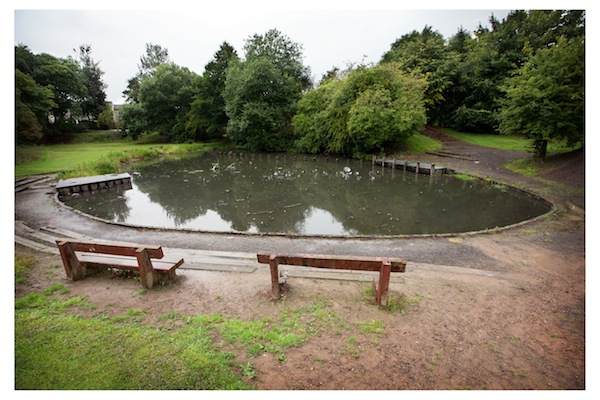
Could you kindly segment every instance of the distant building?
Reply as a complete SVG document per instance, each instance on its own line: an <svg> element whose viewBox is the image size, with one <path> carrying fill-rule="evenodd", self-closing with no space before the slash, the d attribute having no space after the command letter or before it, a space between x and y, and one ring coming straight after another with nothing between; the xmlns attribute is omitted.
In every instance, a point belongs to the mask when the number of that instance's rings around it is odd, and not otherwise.
<svg viewBox="0 0 600 400"><path fill-rule="evenodd" d="M123 105L121 104L114 104L110 103L112 106L114 118L114 120L117 126L119 126L120 120L120 109L121 109Z"/></svg>

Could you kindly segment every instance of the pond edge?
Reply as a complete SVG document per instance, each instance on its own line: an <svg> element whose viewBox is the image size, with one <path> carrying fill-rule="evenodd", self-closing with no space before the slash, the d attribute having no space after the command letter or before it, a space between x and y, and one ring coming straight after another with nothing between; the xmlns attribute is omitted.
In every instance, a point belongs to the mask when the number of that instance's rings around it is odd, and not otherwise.
<svg viewBox="0 0 600 400"><path fill-rule="evenodd" d="M294 239L335 239L358 240L386 240L420 238L438 238L465 237L489 234L494 234L521 227L525 225L533 223L556 213L558 209L554 203L543 197L523 189L489 179L485 179L474 176L476 179L492 185L503 185L509 190L513 190L535 198L549 205L550 210L535 217L505 226L473 231L449 233L417 234L383 235L347 235L325 234L311 234L307 235L275 232L273 233L258 233L229 231L225 232L221 231L211 231L207 230L170 228L121 223L107 220L83 212L67 205L60 200L58 191L54 194L53 199L60 206L79 215L95 221L110 225L141 230L164 232L175 232L220 235L227 236L260 237L280 237Z"/></svg>

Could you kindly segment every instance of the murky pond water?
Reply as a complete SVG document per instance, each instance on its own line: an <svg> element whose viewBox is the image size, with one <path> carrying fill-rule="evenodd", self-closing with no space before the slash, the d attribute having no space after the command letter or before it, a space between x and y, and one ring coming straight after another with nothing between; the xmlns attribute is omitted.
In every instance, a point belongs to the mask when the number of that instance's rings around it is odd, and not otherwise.
<svg viewBox="0 0 600 400"><path fill-rule="evenodd" d="M111 189L63 199L66 204L84 212L110 221L144 226L226 232L267 233L283 233L305 235L389 235L464 232L505 226L543 214L551 209L547 202L526 194L478 181L465 181L449 176L429 176L372 166L367 162L350 161L289 155L258 155L234 156L209 154L204 156L180 161L166 161L131 171L133 188L129 190Z"/></svg>

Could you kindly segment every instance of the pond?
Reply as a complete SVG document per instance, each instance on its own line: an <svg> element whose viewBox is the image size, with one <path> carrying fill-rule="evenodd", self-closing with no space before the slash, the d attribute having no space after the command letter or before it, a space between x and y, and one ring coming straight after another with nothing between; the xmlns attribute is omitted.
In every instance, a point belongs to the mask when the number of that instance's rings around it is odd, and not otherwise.
<svg viewBox="0 0 600 400"><path fill-rule="evenodd" d="M242 156L208 154L198 157L174 161L163 161L128 172L132 175L132 189L115 188L62 199L67 205L86 213L110 221L139 226L236 233L351 236L459 233L503 227L544 214L550 210L550 205L544 200L510 188L485 182L459 179L450 175L424 175L372 166L370 162L343 160L322 156L246 154Z"/></svg>

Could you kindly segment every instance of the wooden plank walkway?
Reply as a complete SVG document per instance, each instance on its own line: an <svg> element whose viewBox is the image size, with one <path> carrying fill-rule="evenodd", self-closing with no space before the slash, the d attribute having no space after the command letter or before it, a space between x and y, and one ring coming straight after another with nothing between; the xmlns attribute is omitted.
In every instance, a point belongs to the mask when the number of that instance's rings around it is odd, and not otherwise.
<svg viewBox="0 0 600 400"><path fill-rule="evenodd" d="M131 180L131 176L127 173L120 174L109 174L60 180L56 186L56 190L62 195L66 195L74 193L86 192L90 192L95 190L108 188L120 185L130 188L132 187Z"/></svg>
<svg viewBox="0 0 600 400"><path fill-rule="evenodd" d="M373 157L372 162L373 166L377 166L388 167L401 170L423 174L431 175L448 173L451 171L447 167L429 163L425 163L409 161L399 159L385 158L379 158Z"/></svg>

